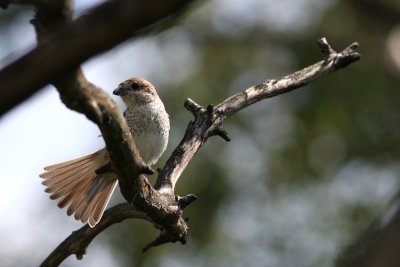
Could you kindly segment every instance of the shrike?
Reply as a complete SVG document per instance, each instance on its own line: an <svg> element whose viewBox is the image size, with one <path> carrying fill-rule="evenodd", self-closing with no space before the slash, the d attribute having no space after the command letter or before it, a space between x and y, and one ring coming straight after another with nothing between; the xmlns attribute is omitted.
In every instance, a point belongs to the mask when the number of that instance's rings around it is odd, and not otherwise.
<svg viewBox="0 0 400 267"><path fill-rule="evenodd" d="M109 162L109 155L105 147L95 153L72 160L57 164L48 166L44 168L45 172L39 175L44 179L42 184L46 186L45 192L51 193L50 198L55 199L61 198L57 207L62 208L68 206L67 213L70 217L73 213L76 220L86 223L93 227L99 222L112 194L118 182L117 174L111 172L111 168L105 168ZM163 103L159 97L154 86L149 82L141 78L134 77L123 82L112 93L121 97L126 106L124 115L136 145L144 162L150 166L155 164L165 150L168 142L170 126L169 117L164 107Z"/></svg>

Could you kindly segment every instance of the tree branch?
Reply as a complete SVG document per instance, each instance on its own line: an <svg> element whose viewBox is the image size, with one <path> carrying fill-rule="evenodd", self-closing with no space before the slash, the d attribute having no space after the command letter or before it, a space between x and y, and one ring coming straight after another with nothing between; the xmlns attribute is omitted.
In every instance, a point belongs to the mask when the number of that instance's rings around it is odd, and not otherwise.
<svg viewBox="0 0 400 267"><path fill-rule="evenodd" d="M114 0L105 2L99 6L92 9L86 14L69 23L62 26L52 34L46 37L46 41L41 43L33 50L0 71L0 116L19 103L25 100L56 77L61 77L66 70L73 70L86 60L113 47L131 37L152 29L160 21L170 18L175 14L180 13L194 0L172 0L166 1L150 0L146 1L134 0ZM51 1L16 1L16 3L24 2L29 3L34 2L41 7L51 5ZM5 7L14 1L4 1L0 2ZM36 66L40 61L40 67ZM23 73L23 79L20 78Z"/></svg>
<svg viewBox="0 0 400 267"><path fill-rule="evenodd" d="M356 51L358 44L354 43L339 53L335 52L327 42L325 38L321 38L318 42L324 57L324 60L291 74L275 80L269 80L251 87L228 98L215 106L210 106L206 109L192 100L187 98L184 105L194 116L195 120L189 123L184 138L172 154L165 166L160 173L154 188L162 192L173 192L176 184L182 172L201 146L211 136L218 135L229 142L230 139L226 131L222 129L222 124L224 120L244 108L261 100L291 91L304 86L315 80L323 77L360 59L360 55Z"/></svg>
<svg viewBox="0 0 400 267"><path fill-rule="evenodd" d="M93 229L87 225L78 230L73 232L69 237L59 244L55 250L42 262L41 267L59 266L68 256L75 254L78 259L82 259L84 254L86 253L86 249L95 237L113 224L118 223L126 219L134 218L146 220L152 222L150 218L143 212L132 208L128 203L124 203L115 206L105 212L100 222Z"/></svg>

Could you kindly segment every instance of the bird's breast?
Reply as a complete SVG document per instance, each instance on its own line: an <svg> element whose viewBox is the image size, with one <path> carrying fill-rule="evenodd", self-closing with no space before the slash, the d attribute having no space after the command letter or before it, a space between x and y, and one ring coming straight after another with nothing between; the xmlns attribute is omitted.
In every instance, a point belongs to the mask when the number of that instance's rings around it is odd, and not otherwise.
<svg viewBox="0 0 400 267"><path fill-rule="evenodd" d="M152 104L149 104L128 108L124 113L125 118L129 127L137 147L143 159L147 164L151 165L155 163L164 151L168 142L170 126L169 122L169 118L162 104L160 105L156 103Z"/></svg>

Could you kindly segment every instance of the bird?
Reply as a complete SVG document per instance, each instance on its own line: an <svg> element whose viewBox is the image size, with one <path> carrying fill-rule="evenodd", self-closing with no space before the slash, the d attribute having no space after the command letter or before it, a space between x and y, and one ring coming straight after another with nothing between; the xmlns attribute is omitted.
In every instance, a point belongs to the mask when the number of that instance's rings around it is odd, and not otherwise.
<svg viewBox="0 0 400 267"><path fill-rule="evenodd" d="M50 193L50 199L60 199L57 204L60 209L68 206L67 211L68 216L74 215L75 219L93 228L100 220L113 192L118 184L118 176L110 169L110 157L105 147L91 154L64 162L44 167L45 172L38 175L43 179L42 183L45 187L45 192ZM144 162L150 167L156 163L166 149L168 143L170 126L169 116L154 86L148 81L139 77L133 77L119 84L113 92L114 95L120 96L126 107L123 114L139 152Z"/></svg>

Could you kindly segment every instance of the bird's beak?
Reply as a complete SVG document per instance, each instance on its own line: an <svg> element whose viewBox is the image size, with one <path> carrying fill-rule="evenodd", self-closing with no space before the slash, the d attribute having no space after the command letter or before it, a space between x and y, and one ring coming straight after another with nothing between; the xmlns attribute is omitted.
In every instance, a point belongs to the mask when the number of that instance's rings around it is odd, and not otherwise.
<svg viewBox="0 0 400 267"><path fill-rule="evenodd" d="M126 90L122 89L124 88L119 87L113 91L113 94L116 95L121 96L126 94Z"/></svg>

